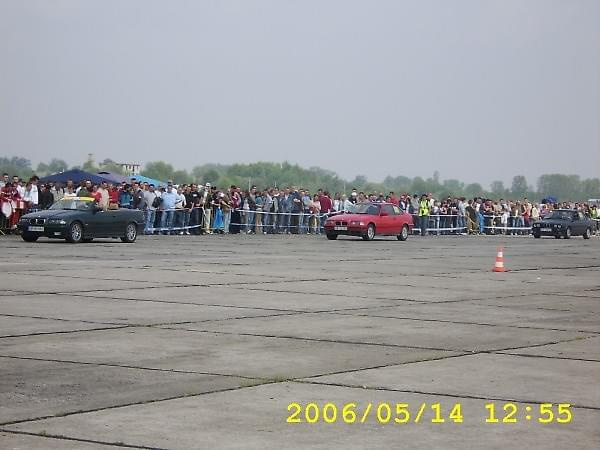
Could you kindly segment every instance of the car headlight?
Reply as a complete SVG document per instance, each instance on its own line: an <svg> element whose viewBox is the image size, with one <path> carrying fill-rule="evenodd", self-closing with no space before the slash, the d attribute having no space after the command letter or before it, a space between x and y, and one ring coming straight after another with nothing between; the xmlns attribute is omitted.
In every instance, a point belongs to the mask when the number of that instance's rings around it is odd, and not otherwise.
<svg viewBox="0 0 600 450"><path fill-rule="evenodd" d="M66 223L66 221L62 219L50 219L46 222L49 224L61 225L65 225Z"/></svg>
<svg viewBox="0 0 600 450"><path fill-rule="evenodd" d="M360 221L351 221L350 224L352 226L364 226L364 222Z"/></svg>

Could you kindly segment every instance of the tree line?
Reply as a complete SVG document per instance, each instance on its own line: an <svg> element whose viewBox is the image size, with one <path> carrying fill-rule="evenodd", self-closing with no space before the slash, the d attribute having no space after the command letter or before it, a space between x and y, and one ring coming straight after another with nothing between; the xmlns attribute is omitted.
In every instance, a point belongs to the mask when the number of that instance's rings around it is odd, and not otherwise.
<svg viewBox="0 0 600 450"><path fill-rule="evenodd" d="M465 183L456 179L441 180L437 171L429 178L400 176L388 176L380 183L369 181L366 176L358 175L352 180L343 180L335 172L318 167L303 168L296 164L265 162L226 165L216 164L206 164L193 167L190 171L177 169L167 162L161 161L153 161L146 164L141 174L162 181L171 179L178 183L209 183L223 187L234 185L247 188L251 185L262 187L272 186L283 187L293 185L315 191L320 187L332 192L349 193L352 188L367 192L389 192L418 194L432 192L436 198L455 196L516 199L525 197L538 200L551 196L561 201L571 200L582 201L592 198L600 198L600 178L583 179L576 175L554 174L545 174L539 177L535 186L529 185L525 176L515 175L510 186L505 186L502 181L493 181L487 189L478 183ZM64 160L53 158L47 163L40 163L34 170L29 159L20 157L0 157L0 171L26 178L36 173L39 177L75 168L79 168L93 173L105 171L126 175L120 166L111 159L107 159L97 164L90 158L80 166L69 166Z"/></svg>

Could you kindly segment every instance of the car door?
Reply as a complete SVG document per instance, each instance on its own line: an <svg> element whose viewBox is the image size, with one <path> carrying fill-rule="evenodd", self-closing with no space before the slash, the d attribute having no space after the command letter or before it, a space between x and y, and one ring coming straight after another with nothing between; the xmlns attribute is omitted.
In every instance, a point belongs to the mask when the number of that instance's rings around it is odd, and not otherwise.
<svg viewBox="0 0 600 450"><path fill-rule="evenodd" d="M584 233L586 228L586 222L582 213L577 211L573 213L574 234L580 235Z"/></svg>
<svg viewBox="0 0 600 450"><path fill-rule="evenodd" d="M89 213L88 221L89 223L88 227L90 234L94 237L111 237L113 232L113 220L110 214L115 212L110 210L97 209L93 212Z"/></svg>
<svg viewBox="0 0 600 450"><path fill-rule="evenodd" d="M392 208L394 213L393 217L391 234L395 235L399 235L401 232L402 227L405 222L402 210L397 206L393 205Z"/></svg>
<svg viewBox="0 0 600 450"><path fill-rule="evenodd" d="M380 224L377 229L378 234L394 234L394 221L396 217L395 213L392 206L387 204L381 207L379 220Z"/></svg>
<svg viewBox="0 0 600 450"><path fill-rule="evenodd" d="M127 221L131 214L132 210L128 209L121 209L117 210L113 210L111 216L111 228L112 236L124 236Z"/></svg>

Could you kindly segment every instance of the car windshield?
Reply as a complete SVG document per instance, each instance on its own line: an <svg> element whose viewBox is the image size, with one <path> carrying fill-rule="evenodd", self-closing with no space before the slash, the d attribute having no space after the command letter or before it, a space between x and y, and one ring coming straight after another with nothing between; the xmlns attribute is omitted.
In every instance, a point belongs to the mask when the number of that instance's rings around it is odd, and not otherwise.
<svg viewBox="0 0 600 450"><path fill-rule="evenodd" d="M55 203L49 208L52 210L87 210L91 209L94 203L93 199L73 198L63 198Z"/></svg>
<svg viewBox="0 0 600 450"><path fill-rule="evenodd" d="M559 219L568 220L572 218L573 217L573 213L572 211L560 210L554 210L556 211L552 211L543 218L546 219Z"/></svg>
<svg viewBox="0 0 600 450"><path fill-rule="evenodd" d="M367 203L363 203L361 204L356 204L352 212L356 214L378 215L379 213L379 206L373 204Z"/></svg>

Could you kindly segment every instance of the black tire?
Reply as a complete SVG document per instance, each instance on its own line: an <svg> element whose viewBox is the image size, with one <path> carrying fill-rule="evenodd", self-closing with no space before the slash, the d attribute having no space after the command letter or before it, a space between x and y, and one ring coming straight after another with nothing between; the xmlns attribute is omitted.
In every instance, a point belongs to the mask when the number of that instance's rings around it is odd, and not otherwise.
<svg viewBox="0 0 600 450"><path fill-rule="evenodd" d="M338 235L334 233L327 233L326 236L328 240L336 240L338 237Z"/></svg>
<svg viewBox="0 0 600 450"><path fill-rule="evenodd" d="M583 236L584 239L590 239L592 232L591 234L591 229L589 228L587 228L585 232L584 232L582 236Z"/></svg>
<svg viewBox="0 0 600 450"><path fill-rule="evenodd" d="M558 233L556 236L555 234L555 239L560 239L561 237Z"/></svg>
<svg viewBox="0 0 600 450"><path fill-rule="evenodd" d="M401 232L397 237L398 240L401 241L406 241L408 237L409 233L409 229L407 225L403 225Z"/></svg>
<svg viewBox="0 0 600 450"><path fill-rule="evenodd" d="M83 238L83 227L80 221L74 221L69 227L67 234L66 240L70 243L78 243L82 242Z"/></svg>
<svg viewBox="0 0 600 450"><path fill-rule="evenodd" d="M566 239L570 239L571 235L572 235L572 231L570 227L567 227L564 232L564 238Z"/></svg>
<svg viewBox="0 0 600 450"><path fill-rule="evenodd" d="M375 226L373 223L369 223L366 233L362 236L363 240L370 241L374 239L375 235Z"/></svg>
<svg viewBox="0 0 600 450"><path fill-rule="evenodd" d="M21 235L22 239L27 242L35 242L38 240L39 236L39 235L32 234L27 232L23 232Z"/></svg>
<svg viewBox="0 0 600 450"><path fill-rule="evenodd" d="M125 233L123 237L121 237L122 242L129 243L134 243L137 237L137 226L135 223L131 222L126 225Z"/></svg>
<svg viewBox="0 0 600 450"><path fill-rule="evenodd" d="M534 238L539 239L541 236L540 232L533 232L533 234Z"/></svg>

